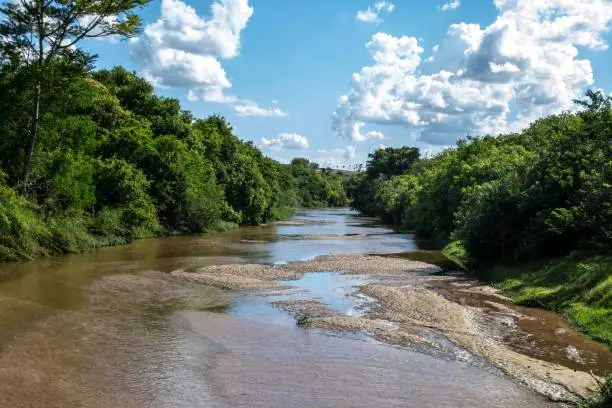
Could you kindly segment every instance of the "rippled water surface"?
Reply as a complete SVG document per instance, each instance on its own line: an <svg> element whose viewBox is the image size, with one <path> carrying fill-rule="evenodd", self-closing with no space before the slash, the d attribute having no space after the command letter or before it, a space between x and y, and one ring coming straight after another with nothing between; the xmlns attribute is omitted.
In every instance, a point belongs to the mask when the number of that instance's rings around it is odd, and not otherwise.
<svg viewBox="0 0 612 408"><path fill-rule="evenodd" d="M286 313L270 306L267 296L234 293L171 279L167 272L216 264L245 263L279 264L329 254L394 254L415 251L417 247L412 235L400 233L346 210L301 211L288 223L246 228L219 234L139 241L127 246L103 249L92 253L0 266L0 407L340 407L472 407L549 406L548 402L491 369L394 348L360 335L335 335L315 330L299 329ZM297 282L286 282L294 287L280 295L283 299L316 299L343 314L359 315L367 300L351 297L355 285L367 282L367 277L323 273L305 275Z"/></svg>

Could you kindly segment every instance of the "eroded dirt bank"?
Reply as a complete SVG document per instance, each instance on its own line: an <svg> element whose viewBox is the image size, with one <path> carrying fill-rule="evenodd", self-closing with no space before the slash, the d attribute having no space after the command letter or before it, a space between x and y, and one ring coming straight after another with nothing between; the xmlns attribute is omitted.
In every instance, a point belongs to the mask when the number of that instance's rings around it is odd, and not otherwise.
<svg viewBox="0 0 612 408"><path fill-rule="evenodd" d="M373 301L364 314L357 316L347 316L314 299L277 301L272 305L287 311L305 324L313 327L330 330L366 332L385 342L401 345L417 351L440 356L448 356L476 364L485 361L529 387L555 401L577 402L597 389L596 381L585 365L562 364L522 353L507 340L513 338L532 338L540 334L522 332L520 321L539 318L527 315L524 309L514 307L509 301L489 287L479 285L464 278L440 274L439 268L425 263L398 258L374 256L325 256L306 262L298 262L280 266L252 265L232 265L208 267L191 272L177 271L172 274L178 278L231 290L284 290L287 286L276 281L297 279L306 272L337 272L345 274L367 275L373 281L360 287L359 291ZM605 363L612 365L612 355L605 347L589 342L590 351Z"/></svg>

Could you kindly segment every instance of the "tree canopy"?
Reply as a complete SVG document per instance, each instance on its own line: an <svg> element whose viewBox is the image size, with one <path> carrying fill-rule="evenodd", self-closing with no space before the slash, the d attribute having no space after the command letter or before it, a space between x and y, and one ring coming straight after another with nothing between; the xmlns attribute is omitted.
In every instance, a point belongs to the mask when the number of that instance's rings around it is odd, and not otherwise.
<svg viewBox="0 0 612 408"><path fill-rule="evenodd" d="M590 91L584 101L577 101L583 110L577 113L564 113L540 119L520 133L481 137L470 137L428 159L417 159L418 151L412 148L380 150L371 155L367 172L354 177L348 185L354 207L368 214L379 216L432 239L442 245L455 242L464 247L471 261L476 264L519 260L566 254L576 248L610 252L612 237L612 100L601 93Z"/></svg>
<svg viewBox="0 0 612 408"><path fill-rule="evenodd" d="M79 75L90 66L95 58L77 47L83 39L113 36L128 37L139 31L141 20L132 10L145 5L151 0L81 0L73 1L51 0L19 0L4 2L0 7L0 14L4 15L0 22L0 63L17 68L20 75L21 92L32 93L20 99L26 109L21 111L21 121L27 124L21 127L22 137L25 142L25 146L21 174L21 189L27 190L31 166L39 136L39 127L42 115L46 112L49 101L47 97L59 89L57 85L62 84Z"/></svg>
<svg viewBox="0 0 612 408"><path fill-rule="evenodd" d="M324 169L303 159L286 166L267 157L252 144L237 137L229 123L219 115L197 120L174 99L157 96L149 83L121 67L95 72L85 69L67 76L58 76L57 91L43 95L46 107L40 119L39 137L31 167L29 187L25 196L17 194L28 146L23 141L22 124L27 122L29 104L33 96L19 79L28 66L8 64L0 67L0 86L4 95L15 96L13 103L2 97L0 102L0 188L6 201L0 208L0 231L6 239L0 243L0 259L9 260L50 252L83 250L90 247L161 234L199 233L244 224L259 224L287 217L297 207L346 206L348 201L345 189L346 176Z"/></svg>

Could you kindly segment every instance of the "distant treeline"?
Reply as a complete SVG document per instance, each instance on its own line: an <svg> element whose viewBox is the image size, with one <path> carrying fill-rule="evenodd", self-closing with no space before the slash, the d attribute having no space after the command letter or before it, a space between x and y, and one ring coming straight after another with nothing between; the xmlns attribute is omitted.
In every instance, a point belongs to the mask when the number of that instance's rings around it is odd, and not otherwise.
<svg viewBox="0 0 612 408"><path fill-rule="evenodd" d="M121 68L96 72L74 68L61 59L45 82L37 141L25 185L23 175L27 144L26 130L30 124L33 89L26 70L20 64L5 60L0 70L0 246L0 260L17 260L51 253L76 252L102 245L127 242L132 239L167 234L197 233L223 229L242 224L259 224L287 217L299 206L346 206L348 201L345 189L346 176L331 170L322 169L305 159L296 159L288 166L264 156L252 143L240 140L226 121L218 115L196 120L190 112L182 110L177 100L156 96L149 82ZM80 72L64 72L70 68Z"/></svg>
<svg viewBox="0 0 612 408"><path fill-rule="evenodd" d="M612 238L612 118L611 99L598 92L588 92L586 101L578 101L584 108L580 113L565 113L538 120L521 133L506 134L495 137L471 137L429 159L421 159L417 148L386 149L377 151L370 156L366 172L353 178L349 190L355 208L367 214L375 215L432 239L441 246L452 245L467 263L474 265L519 261L567 254L576 249L598 253L611 251Z"/></svg>

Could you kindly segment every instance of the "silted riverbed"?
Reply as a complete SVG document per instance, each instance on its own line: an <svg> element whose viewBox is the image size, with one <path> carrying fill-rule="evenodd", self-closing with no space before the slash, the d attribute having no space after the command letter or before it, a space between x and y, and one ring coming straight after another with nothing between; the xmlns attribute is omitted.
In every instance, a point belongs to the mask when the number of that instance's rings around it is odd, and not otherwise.
<svg viewBox="0 0 612 408"><path fill-rule="evenodd" d="M582 381L581 370L605 368L611 355L564 327L556 349L573 346L573 365L552 356L525 355L500 333L521 332L523 313L498 307L497 314L459 300L459 295L470 298L474 285L435 274L436 268L426 263L385 256L418 250L412 234L400 233L346 210L301 211L289 222L202 236L147 240L83 255L62 257L0 267L0 399L6 406L77 407L116 407L385 407L412 406L467 407L556 406L534 390L555 382L548 395L568 399L574 390L562 386L563 363ZM308 310L308 328L296 327L295 320ZM521 364L543 361L533 375ZM556 331L556 322L550 322L550 330Z"/></svg>

